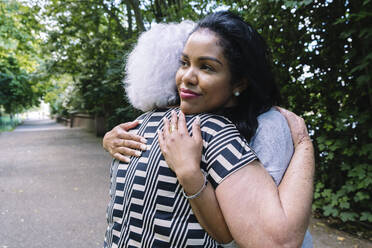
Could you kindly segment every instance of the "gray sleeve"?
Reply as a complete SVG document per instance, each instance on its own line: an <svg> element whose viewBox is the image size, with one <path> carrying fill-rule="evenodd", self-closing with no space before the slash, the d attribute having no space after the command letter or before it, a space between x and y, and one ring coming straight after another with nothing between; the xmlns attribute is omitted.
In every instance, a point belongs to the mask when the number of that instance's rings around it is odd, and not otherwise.
<svg viewBox="0 0 372 248"><path fill-rule="evenodd" d="M251 138L250 144L252 148L256 153L257 156L268 172L273 178L276 184L278 186L288 166L294 151L290 130L286 120L279 112L272 108L272 109L258 117L258 127L255 136ZM313 248L312 237L309 231L307 230L302 246L302 248Z"/></svg>
<svg viewBox="0 0 372 248"><path fill-rule="evenodd" d="M287 168L293 154L293 145L289 127L286 120L279 112L272 108L268 111L258 117L258 127L255 136L253 136L250 142L251 147L256 153L260 161L264 166L268 172L273 178L276 184L278 186Z"/></svg>

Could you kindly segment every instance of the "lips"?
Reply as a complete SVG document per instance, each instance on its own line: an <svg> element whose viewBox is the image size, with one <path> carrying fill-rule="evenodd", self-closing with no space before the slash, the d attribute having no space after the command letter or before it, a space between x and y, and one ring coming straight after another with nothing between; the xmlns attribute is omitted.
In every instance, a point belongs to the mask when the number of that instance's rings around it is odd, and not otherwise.
<svg viewBox="0 0 372 248"><path fill-rule="evenodd" d="M199 94L193 91L187 89L181 88L180 91L180 95L181 99L191 99L199 97L202 94Z"/></svg>

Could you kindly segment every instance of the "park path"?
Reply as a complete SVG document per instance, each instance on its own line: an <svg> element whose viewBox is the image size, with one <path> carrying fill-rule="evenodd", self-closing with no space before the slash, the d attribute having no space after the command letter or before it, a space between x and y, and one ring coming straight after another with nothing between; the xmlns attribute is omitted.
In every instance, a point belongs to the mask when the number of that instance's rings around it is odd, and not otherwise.
<svg viewBox="0 0 372 248"><path fill-rule="evenodd" d="M69 129L50 120L27 121L12 132L0 133L0 248L86 248L103 247L103 240L106 224L105 213L109 189L109 168L110 158L101 147L99 138L80 129Z"/></svg>
<svg viewBox="0 0 372 248"><path fill-rule="evenodd" d="M0 248L87 248L102 247L104 233L106 225L105 211L108 200L110 156L101 148L101 139L81 129L73 129L67 128L50 120L26 121L12 132L0 133ZM313 236L315 248L372 248L372 242L362 240L328 227L321 220L311 219L310 230Z"/></svg>

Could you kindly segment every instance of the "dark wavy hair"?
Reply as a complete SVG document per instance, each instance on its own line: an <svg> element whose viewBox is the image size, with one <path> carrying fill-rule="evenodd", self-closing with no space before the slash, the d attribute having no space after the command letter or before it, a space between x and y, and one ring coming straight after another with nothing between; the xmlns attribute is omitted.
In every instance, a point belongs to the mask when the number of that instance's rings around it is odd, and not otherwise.
<svg viewBox="0 0 372 248"><path fill-rule="evenodd" d="M191 33L195 32L200 29L207 29L215 33L219 39L219 43L224 51L224 55L227 59L232 77L231 82L233 85L242 82L244 79L247 83L247 87L238 97L238 103L236 107L226 108L217 113L227 117L235 124L240 132L249 140L253 137L258 126L257 116L267 111L273 106L279 104L280 100L280 94L275 82L271 67L266 44L263 39L251 25L243 20L240 16L228 11L221 11L213 13L200 20L195 28Z"/></svg>

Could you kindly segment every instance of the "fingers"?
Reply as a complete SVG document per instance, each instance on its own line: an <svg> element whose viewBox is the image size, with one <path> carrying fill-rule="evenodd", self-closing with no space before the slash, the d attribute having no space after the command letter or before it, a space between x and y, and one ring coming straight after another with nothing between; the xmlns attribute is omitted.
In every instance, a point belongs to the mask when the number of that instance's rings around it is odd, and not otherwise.
<svg viewBox="0 0 372 248"><path fill-rule="evenodd" d="M301 129L305 129L307 132L307 128L304 119L301 117L292 112L280 107L276 107L280 112L286 119L290 128L292 129L294 128Z"/></svg>
<svg viewBox="0 0 372 248"><path fill-rule="evenodd" d="M303 118L298 116L292 112L280 107L276 107L276 109L280 111L280 112L286 119L291 132L291 134L295 148L300 144L306 141L311 141L308 132L305 122Z"/></svg>
<svg viewBox="0 0 372 248"><path fill-rule="evenodd" d="M164 138L169 136L170 134L170 122L168 118L166 117L163 118L163 123L164 125L162 134L164 137Z"/></svg>
<svg viewBox="0 0 372 248"><path fill-rule="evenodd" d="M113 142L115 147L124 147L132 149L142 150L143 151L147 150L147 146L145 144L131 140L127 139L117 139Z"/></svg>
<svg viewBox="0 0 372 248"><path fill-rule="evenodd" d="M179 112L178 125L178 130L179 134L184 135L188 135L188 131L186 123L185 116L182 111Z"/></svg>
<svg viewBox="0 0 372 248"><path fill-rule="evenodd" d="M125 147L117 147L115 150L116 153L119 153L125 156L131 156L140 157L142 153L141 151L132 149Z"/></svg>
<svg viewBox="0 0 372 248"><path fill-rule="evenodd" d="M177 131L178 127L177 122L178 124L178 119L177 114L173 109L171 113L170 129L170 133L174 132L172 131Z"/></svg>
<svg viewBox="0 0 372 248"><path fill-rule="evenodd" d="M118 138L132 140L146 144L147 140L144 138L140 136L133 133L131 133L127 132L131 129L135 128L140 122L137 119L136 121L123 123L124 124L120 124L113 129L114 130L116 131L116 134Z"/></svg>
<svg viewBox="0 0 372 248"><path fill-rule="evenodd" d="M293 121L291 122L297 122L301 121L301 119L303 120L304 119L300 117L294 113L286 109L282 108L278 106L275 106L276 109L286 118L288 122ZM294 124L296 123L292 123Z"/></svg>
<svg viewBox="0 0 372 248"><path fill-rule="evenodd" d="M158 130L158 139L160 148L163 154L164 154L165 143L163 133L161 130Z"/></svg>
<svg viewBox="0 0 372 248"><path fill-rule="evenodd" d="M273 107L284 115L284 113L282 112L286 111L287 111L287 110L283 108L278 106L275 106Z"/></svg>
<svg viewBox="0 0 372 248"><path fill-rule="evenodd" d="M119 127L120 127L126 131L127 131L136 127L139 123L139 122L140 121L136 120L132 122L127 122L119 125Z"/></svg>
<svg viewBox="0 0 372 248"><path fill-rule="evenodd" d="M122 162L128 163L130 162L130 158L123 155L119 153L115 153L114 155L113 153L113 157L116 159L117 159Z"/></svg>
<svg viewBox="0 0 372 248"><path fill-rule="evenodd" d="M200 144L201 143L202 145L202 139L200 125L200 119L198 115L195 119L195 120L192 125L192 136L195 141L196 142Z"/></svg>
<svg viewBox="0 0 372 248"><path fill-rule="evenodd" d="M145 144L147 143L147 140L144 138L138 135L121 130L118 130L117 133L117 137L121 139L130 140L131 140Z"/></svg>

